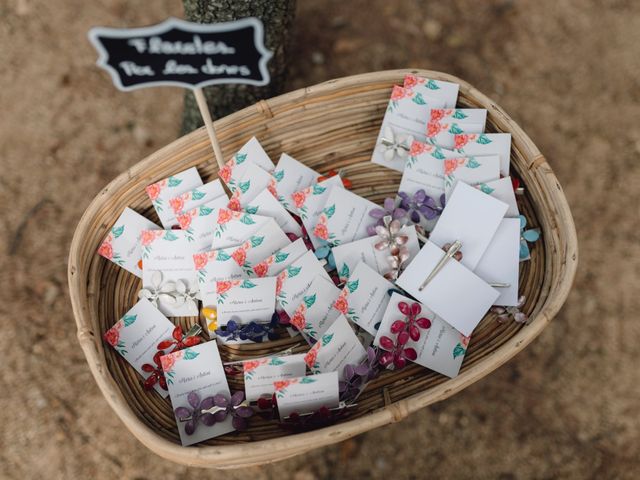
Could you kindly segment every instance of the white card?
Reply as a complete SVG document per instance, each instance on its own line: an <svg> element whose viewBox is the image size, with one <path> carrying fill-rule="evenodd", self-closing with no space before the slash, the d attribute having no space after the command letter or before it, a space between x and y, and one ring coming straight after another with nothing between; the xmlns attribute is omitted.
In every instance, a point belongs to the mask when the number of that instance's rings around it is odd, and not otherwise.
<svg viewBox="0 0 640 480"><path fill-rule="evenodd" d="M426 142L437 145L449 149L453 149L455 144L454 137L457 134L468 133L484 133L487 112L486 109L431 109L429 122L427 125L427 135Z"/></svg>
<svg viewBox="0 0 640 480"><path fill-rule="evenodd" d="M212 236L211 249L220 249L239 245L267 223L274 220L269 217L255 215L223 208L218 210L215 229Z"/></svg>
<svg viewBox="0 0 640 480"><path fill-rule="evenodd" d="M186 231L180 230L144 230L141 239L143 262L142 286L146 289L154 291L160 290L169 282L181 281L187 286L187 291L193 294L198 293L198 286L192 256L195 252L194 245L189 239ZM167 316L193 316L198 314L197 302L175 303L165 296L160 296L158 300L158 309ZM155 285L157 277L161 279L161 285ZM156 272L162 273L160 278Z"/></svg>
<svg viewBox="0 0 640 480"><path fill-rule="evenodd" d="M177 225L176 217L169 203L169 200L196 187L204 185L197 171L196 166L191 168L157 182L146 187L146 192L151 200L153 205L164 228L169 229Z"/></svg>
<svg viewBox="0 0 640 480"><path fill-rule="evenodd" d="M275 187L276 183L275 179L271 174L255 164L249 164L246 168L241 180L237 183L237 187L234 191L230 200L228 208L234 210L239 211L245 207L257 197L265 189L275 196L277 193Z"/></svg>
<svg viewBox="0 0 640 480"><path fill-rule="evenodd" d="M520 218L505 218L501 222L489 246L476 267L475 272L479 277L489 283L500 283L509 284L509 287L495 288L500 294L495 303L496 305L511 306L516 306L518 302L519 259L520 239Z"/></svg>
<svg viewBox="0 0 640 480"><path fill-rule="evenodd" d="M444 184L444 160L447 158L455 158L460 156L458 153L438 147L434 145L418 142L413 142L411 148L401 180L399 190L413 196L420 189L424 190L426 194L434 199L439 199L441 195L445 193Z"/></svg>
<svg viewBox="0 0 640 480"><path fill-rule="evenodd" d="M390 99L380 130L372 156L372 162L402 172L404 168L408 150L411 146L412 140L416 139L423 142L426 138L426 128L430 109L444 106L444 101L430 97L426 97L422 94L396 85L392 90Z"/></svg>
<svg viewBox="0 0 640 480"><path fill-rule="evenodd" d="M256 401L262 397L267 397L271 399L272 395L275 391L274 386L274 382L288 380L295 377L305 376L306 370L306 365L304 361L304 354L299 354L295 355L275 356L250 360L243 362L244 382L246 400L250 402Z"/></svg>
<svg viewBox="0 0 640 480"><path fill-rule="evenodd" d="M112 327L106 331L103 337L106 342L110 345L145 379L149 376L149 372L143 371L141 367L145 364L155 365L153 358L158 351L157 346L161 341L171 339L174 328L174 324L170 321L146 299L141 299ZM160 387L159 383L155 383L154 388L162 397L166 398L168 392Z"/></svg>
<svg viewBox="0 0 640 480"><path fill-rule="evenodd" d="M332 189L337 188L344 188L341 177L336 175L292 194L291 199L307 231L311 232L316 224L319 217L322 213L327 200L329 197ZM309 237L315 249L322 246L325 242L314 235L310 235Z"/></svg>
<svg viewBox="0 0 640 480"><path fill-rule="evenodd" d="M500 294L471 271L453 259L448 261L426 286L421 292L419 287L441 259L445 252L435 244L428 241L401 275L396 284L410 294L463 334L468 337Z"/></svg>
<svg viewBox="0 0 640 480"><path fill-rule="evenodd" d="M357 366L365 359L367 354L365 349L358 339L352 328L344 316L340 315L332 324L305 356L305 362L313 374L333 372L337 372L340 381L344 381L344 366L349 365Z"/></svg>
<svg viewBox="0 0 640 480"><path fill-rule="evenodd" d="M505 177L500 179L476 185L476 188L489 195L507 204L508 208L505 217L509 217L514 218L519 216L519 211L511 177Z"/></svg>
<svg viewBox="0 0 640 480"><path fill-rule="evenodd" d="M200 402L216 395L222 395L226 398L230 399L230 392L218 348L215 341L211 341L166 355L161 358L162 366L166 376L173 410L182 407L194 410L188 399L189 393L194 392L198 395ZM208 426L199 421L193 434L189 435L185 432L186 422L181 421L176 416L176 421L183 446L187 446L234 431L231 415L227 415L224 421Z"/></svg>
<svg viewBox="0 0 640 480"><path fill-rule="evenodd" d="M224 181L232 192L236 190L238 181L242 178L246 169L249 164L255 164L266 171L271 172L274 167L273 163L260 144L256 137L252 137L225 165L218 173L219 177Z"/></svg>
<svg viewBox="0 0 640 480"><path fill-rule="evenodd" d="M491 156L463 157L444 160L444 176L445 194L448 201L455 187L459 181L469 185L474 186L480 183L486 183L500 178L500 157L496 155L489 155Z"/></svg>
<svg viewBox="0 0 640 480"><path fill-rule="evenodd" d="M276 181L277 198L287 210L296 213L296 210L291 201L291 194L304 188L316 182L317 178L319 177L319 173L288 155L283 153L280 158L273 175Z"/></svg>
<svg viewBox="0 0 640 480"><path fill-rule="evenodd" d="M376 249L375 246L380 240L378 236L373 236L334 247L332 251L335 261L337 271L340 277L341 281L347 280L358 263L362 261L372 268L380 275L384 275L392 270L391 264L388 259L390 255L390 249L388 248L381 250ZM420 249L415 226L408 225L401 228L401 233L408 236L408 240L406 244L409 256L407 263L416 256Z"/></svg>
<svg viewBox="0 0 640 480"><path fill-rule="evenodd" d="M376 221L368 213L375 208L379 208L376 204L348 190L341 188L332 188L322 212L319 216L317 222L310 235L314 235L318 238L325 241L334 246L355 241L369 236L366 228Z"/></svg>
<svg viewBox="0 0 640 480"><path fill-rule="evenodd" d="M101 244L97 252L100 255L125 269L138 277L142 278L142 268L140 238L143 230L159 230L160 228L154 223L128 207L126 207L109 232Z"/></svg>
<svg viewBox="0 0 640 480"><path fill-rule="evenodd" d="M404 78L403 86L423 95L426 97L439 99L444 102L443 108L451 109L455 107L459 89L459 85L455 83L421 77L411 74L407 74Z"/></svg>
<svg viewBox="0 0 640 480"><path fill-rule="evenodd" d="M394 284L388 281L365 263L361 261L351 274L338 298L334 303L334 308L340 312L348 319L358 325L370 334L375 335L379 324L389 301L388 290L394 288Z"/></svg>
<svg viewBox="0 0 640 480"><path fill-rule="evenodd" d="M302 297L316 276L321 276L327 280L331 281L330 277L315 255L313 251L308 251L277 275L277 287L276 288L277 302L278 307L282 309L291 317L302 299Z"/></svg>
<svg viewBox="0 0 640 480"><path fill-rule="evenodd" d="M312 413L323 407L330 409L338 407L339 403L339 397L338 376L337 372L329 372L331 373L300 377L274 382L274 387L276 394L276 399L281 420L283 420L293 413L303 414Z"/></svg>
<svg viewBox="0 0 640 480"><path fill-rule="evenodd" d="M463 134L455 135L454 140L454 144L455 150L462 153L466 156L495 155L499 155L501 164L500 172L504 176L509 176L511 144L511 133L489 133L487 134Z"/></svg>
<svg viewBox="0 0 640 480"><path fill-rule="evenodd" d="M332 281L327 280L322 276L315 277L304 294L302 300L295 310L290 320L291 325L301 332L304 338L309 341L309 339L318 340L326 331L340 314L333 306L341 291Z"/></svg>
<svg viewBox="0 0 640 480"><path fill-rule="evenodd" d="M464 358L470 337L466 337L441 319L423 305L422 310L418 317L426 318L431 321L431 326L427 329L420 329L420 338L416 341L408 340L406 347L416 349L417 357L414 362L451 378L457 376ZM411 305L414 301L395 292L392 296L373 345L381 348L380 339L383 335L395 341L396 337L390 330L391 326L398 318L400 314L397 306L401 301Z"/></svg>
<svg viewBox="0 0 640 480"><path fill-rule="evenodd" d="M265 189L260 193L247 205L243 209L246 213L257 215L272 217L278 224L285 233L291 233L299 237L303 235L299 224L269 190Z"/></svg>
<svg viewBox="0 0 640 480"><path fill-rule="evenodd" d="M267 257L262 259L254 265L251 272L248 272L249 277L259 277L276 276L308 251L303 239L301 238L285 246Z"/></svg>
<svg viewBox="0 0 640 480"><path fill-rule="evenodd" d="M191 210L201 205L204 205L220 197L228 198L220 180L216 178L216 180L190 190L170 199L169 204L176 218L181 212Z"/></svg>
<svg viewBox="0 0 640 480"><path fill-rule="evenodd" d="M238 280L218 281L216 287L218 324L224 327L231 319L240 324L246 324L252 321L259 323L269 323L275 310L276 277L261 278Z"/></svg>
<svg viewBox="0 0 640 480"><path fill-rule="evenodd" d="M217 227L216 221L220 209L226 207L228 199L225 194L205 204L183 212L176 217L181 230L185 231L196 252L203 252L210 248L214 232Z"/></svg>
<svg viewBox="0 0 640 480"><path fill-rule="evenodd" d="M486 250L502 219L507 209L507 205L464 183L458 183L429 238L434 243L440 247L458 240L462 243L461 249L463 256L460 263L473 271Z"/></svg>

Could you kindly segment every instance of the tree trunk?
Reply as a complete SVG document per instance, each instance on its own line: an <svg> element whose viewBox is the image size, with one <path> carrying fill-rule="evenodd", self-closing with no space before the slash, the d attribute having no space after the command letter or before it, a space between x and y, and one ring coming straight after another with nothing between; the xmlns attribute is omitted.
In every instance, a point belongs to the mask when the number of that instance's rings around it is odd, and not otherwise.
<svg viewBox="0 0 640 480"><path fill-rule="evenodd" d="M183 0L186 20L200 23L216 23L236 20L247 17L257 17L263 22L265 29L265 47L274 53L267 65L271 79L270 84L261 87L233 84L206 87L204 91L212 116L214 120L252 104L261 99L269 98L282 92L286 76L286 54L290 30L294 16L296 0ZM187 133L203 125L194 96L190 90L185 90L182 134Z"/></svg>

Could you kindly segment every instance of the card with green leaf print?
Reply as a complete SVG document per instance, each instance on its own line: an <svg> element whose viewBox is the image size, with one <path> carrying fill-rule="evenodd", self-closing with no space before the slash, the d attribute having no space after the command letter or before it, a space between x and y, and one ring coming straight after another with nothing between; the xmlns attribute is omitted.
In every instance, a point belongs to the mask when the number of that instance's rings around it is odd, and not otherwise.
<svg viewBox="0 0 640 480"><path fill-rule="evenodd" d="M411 90L426 97L435 98L441 100L444 104L442 108L449 109L455 108L459 89L459 85L456 83L420 77L413 74L408 74L404 76L403 87Z"/></svg>
<svg viewBox="0 0 640 480"><path fill-rule="evenodd" d="M511 145L511 133L483 133L481 134L459 134L454 136L454 150L461 153L465 156L498 155L500 158L500 172L502 176L509 176Z"/></svg>
<svg viewBox="0 0 640 480"><path fill-rule="evenodd" d="M269 217L249 214L245 212L222 208L218 210L210 248L213 249L220 249L240 245L248 238L267 223L273 220Z"/></svg>
<svg viewBox="0 0 640 480"><path fill-rule="evenodd" d="M475 133L479 134L484 132L487 112L486 109L432 109L430 113L430 118L427 127L426 142L448 149L453 149L455 144L454 139L455 135L464 133L469 134Z"/></svg>
<svg viewBox="0 0 640 480"><path fill-rule="evenodd" d="M251 272L248 272L249 277L259 277L276 276L307 252L308 250L302 238L298 238L297 240L282 248L267 257L262 259L254 265Z"/></svg>
<svg viewBox="0 0 640 480"><path fill-rule="evenodd" d="M487 155L485 156L476 156L453 158L444 160L444 178L445 196L448 201L457 183L462 182L472 186L500 179L500 157L497 155Z"/></svg>
<svg viewBox="0 0 640 480"><path fill-rule="evenodd" d="M300 225L276 198L270 190L266 189L261 192L243 208L244 212L251 214L272 217L278 224L285 233L291 233L299 237L303 235Z"/></svg>
<svg viewBox="0 0 640 480"><path fill-rule="evenodd" d="M173 198L181 194L203 185L203 183L195 166L147 186L145 190L153 205L164 228L169 229L177 225L176 215L168 202Z"/></svg>
<svg viewBox="0 0 640 480"><path fill-rule="evenodd" d="M301 301L304 294L309 287L311 283L318 275L331 282L330 277L322 265L313 252L309 250L285 269L277 275L276 295L278 308L282 309L291 317Z"/></svg>
<svg viewBox="0 0 640 480"><path fill-rule="evenodd" d="M184 211L177 216L177 220L181 230L186 232L188 240L193 244L193 247L196 252L202 252L208 250L211 245L217 225L216 221L218 217L219 210L226 207L228 199L225 194L203 205Z"/></svg>
<svg viewBox="0 0 640 480"><path fill-rule="evenodd" d="M338 372L328 372L330 373L297 377L283 380L275 381L274 386L279 415L281 420L288 418L294 412L300 415L316 412L323 407L329 409L338 407L339 403L339 397Z"/></svg>
<svg viewBox="0 0 640 480"><path fill-rule="evenodd" d="M307 187L316 182L320 174L287 154L283 152L273 173L276 182L277 200L288 210L293 213L297 213L296 209L292 202L291 195L295 192Z"/></svg>
<svg viewBox="0 0 640 480"><path fill-rule="evenodd" d="M340 294L340 290L333 282L328 280L322 276L317 276L312 281L290 319L291 325L297 329L309 343L318 340L333 323L340 313L332 307Z"/></svg>
<svg viewBox="0 0 640 480"><path fill-rule="evenodd" d="M259 142L256 137L252 137L246 144L242 146L238 152L219 170L218 174L233 193L238 187L238 183L242 177L248 165L254 164L268 172L273 171L274 167L273 163Z"/></svg>
<svg viewBox="0 0 640 480"><path fill-rule="evenodd" d="M189 211L201 205L207 204L221 197L228 198L220 180L216 180L190 190L170 199L168 203L173 212L176 217L180 215L184 211Z"/></svg>
<svg viewBox="0 0 640 480"><path fill-rule="evenodd" d="M232 210L240 211L256 198L263 190L269 191L273 196L277 196L276 187L276 180L271 174L254 164L249 164L245 170L244 174L237 184L237 188L235 189L229 202L228 208Z"/></svg>
<svg viewBox="0 0 640 480"><path fill-rule="evenodd" d="M304 360L304 354L274 356L243 361L244 384L247 401L252 402L256 401L262 397L270 399L275 391L274 382L279 381L285 381L292 378L304 376L306 372L306 366Z"/></svg>
<svg viewBox="0 0 640 480"><path fill-rule="evenodd" d="M505 177L497 180L477 184L475 187L485 193L507 204L508 208L505 217L514 218L519 216L519 211L511 177Z"/></svg>
<svg viewBox="0 0 640 480"><path fill-rule="evenodd" d="M164 340L171 339L174 327L173 323L146 299L140 299L130 310L103 335L104 340L112 347L145 379L149 376L151 372L145 372L142 367L145 364L155 366L153 357L157 352L157 344ZM155 383L154 388L162 397L167 398L168 392L160 387L159 383Z"/></svg>
<svg viewBox="0 0 640 480"><path fill-rule="evenodd" d="M218 326L225 326L231 319L240 324L246 324L251 322L266 323L270 322L275 309L276 277L270 277L260 278L216 281L217 306Z"/></svg>

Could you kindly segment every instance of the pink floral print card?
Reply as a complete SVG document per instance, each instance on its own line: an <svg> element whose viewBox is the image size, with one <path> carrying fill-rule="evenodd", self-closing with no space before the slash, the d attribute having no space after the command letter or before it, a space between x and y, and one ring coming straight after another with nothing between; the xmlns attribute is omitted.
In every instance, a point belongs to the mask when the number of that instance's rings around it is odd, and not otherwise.
<svg viewBox="0 0 640 480"><path fill-rule="evenodd" d="M208 250L211 246L214 237L214 233L218 225L217 220L219 216L219 211L227 206L227 199L226 195L217 198L205 204L189 210L185 210L176 217L181 230L185 231L189 240L196 252L200 252Z"/></svg>
<svg viewBox="0 0 640 480"><path fill-rule="evenodd" d="M273 175L276 181L277 198L286 209L293 213L297 213L295 206L292 203L291 195L295 192L307 187L312 184L315 183L320 174L314 170L290 156L283 153L280 158Z"/></svg>
<svg viewBox="0 0 640 480"><path fill-rule="evenodd" d="M254 164L266 171L271 172L274 168L273 163L259 142L256 137L252 137L224 166L218 173L223 182L227 185L231 192L235 192L238 187L238 183L244 174L248 165Z"/></svg>
<svg viewBox="0 0 640 480"><path fill-rule="evenodd" d="M455 134L479 134L484 132L486 120L487 109L432 109L430 112L429 122L427 126L426 142L437 145L449 149L453 149L455 144L454 140Z"/></svg>
<svg viewBox="0 0 640 480"><path fill-rule="evenodd" d="M217 395L221 395L230 400L230 392L223 365L216 342L210 341L196 346L170 353L161 357L161 362L167 381L171 402L179 432L182 445L187 446L234 431L231 415L227 415L223 421L214 421L212 412L203 414L202 410L210 409L215 406L211 398ZM199 415L191 415L197 409L201 410Z"/></svg>
<svg viewBox="0 0 640 480"><path fill-rule="evenodd" d="M454 150L461 153L465 156L498 155L501 163L500 172L502 176L510 176L511 133L483 133L481 134L458 134L454 136Z"/></svg>
<svg viewBox="0 0 640 480"><path fill-rule="evenodd" d="M174 324L146 299L142 298L135 305L104 334L103 338L114 349L145 379L154 373L142 365L156 367L154 356L158 353L157 345L161 342L172 338ZM156 382L153 387L162 397L166 398L168 394L167 390L161 387L160 383Z"/></svg>
<svg viewBox="0 0 640 480"><path fill-rule="evenodd" d="M242 211L238 211L222 208L217 211L217 215L215 219L213 234L210 249L220 249L240 245L253 234L267 223L274 220L270 217L250 214Z"/></svg>
<svg viewBox="0 0 640 480"><path fill-rule="evenodd" d="M328 280L322 276L317 276L312 281L290 319L291 325L297 329L308 342L318 341L335 320L341 314L333 306L341 291L333 282Z"/></svg>
<svg viewBox="0 0 640 480"><path fill-rule="evenodd" d="M274 196L277 196L276 187L276 180L271 174L255 164L249 164L247 167L243 176L237 184L237 187L233 193L229 203L228 208L233 210L240 211L247 205L256 198L259 193L266 189Z"/></svg>
<svg viewBox="0 0 640 480"><path fill-rule="evenodd" d="M449 82L421 77L411 74L407 74L404 78L403 87L411 90L426 97L435 98L441 100L444 104L442 108L449 109L455 108L458 96L459 86L457 83Z"/></svg>
<svg viewBox="0 0 640 480"><path fill-rule="evenodd" d="M204 185L195 166L154 183L146 187L146 192L150 199L157 213L162 225L165 229L169 229L177 225L176 215L170 204L170 200L178 196L195 188Z"/></svg>
<svg viewBox="0 0 640 480"><path fill-rule="evenodd" d="M221 197L228 198L220 180L217 179L213 181L183 193L169 200L169 205L174 214L177 218L183 211L189 211L201 205L204 205L212 201Z"/></svg>
<svg viewBox="0 0 640 480"><path fill-rule="evenodd" d="M306 372L306 365L304 361L304 354L297 354L295 355L273 356L250 360L243 362L243 371L245 391L247 401L252 402L257 401L260 397L271 399L273 394L275 393L274 382L286 381L296 377L304 376Z"/></svg>
<svg viewBox="0 0 640 480"><path fill-rule="evenodd" d="M271 217L275 220L285 233L291 233L299 237L303 235L300 225L276 198L270 190L266 189L260 193L242 209L247 213L251 214Z"/></svg>
<svg viewBox="0 0 640 480"><path fill-rule="evenodd" d="M97 253L103 257L121 267L140 278L142 278L142 250L140 241L143 230L161 230L156 224L131 209L127 207L122 213L110 230L99 247Z"/></svg>
<svg viewBox="0 0 640 480"><path fill-rule="evenodd" d="M444 160L444 178L445 196L448 202L454 189L458 182L462 182L472 186L500 179L500 157L497 155L487 155L485 156L474 156L453 158Z"/></svg>
<svg viewBox="0 0 640 480"><path fill-rule="evenodd" d="M262 259L252 267L252 271L248 272L249 277L259 277L276 276L307 252L308 250L302 238L298 239L275 252L267 257Z"/></svg>
<svg viewBox="0 0 640 480"><path fill-rule="evenodd" d="M425 306L418 303L421 312L415 314L403 315L397 307L403 302L410 307L418 302L395 292L391 298L374 341L374 345L384 350L390 351L388 341L381 341L382 337L396 341L398 335L405 335L403 331L409 332L409 323L415 324L416 320L425 319L419 322L420 327L414 326L408 340L403 348L414 350L416 357L413 362L451 378L457 376L466 353L470 338L463 335L439 317ZM406 324L403 328L397 323L398 319Z"/></svg>
<svg viewBox="0 0 640 480"><path fill-rule="evenodd" d="M218 326L224 326L232 320L239 324L246 324L252 321L259 323L269 323L275 310L276 277L230 280L216 281Z"/></svg>
<svg viewBox="0 0 640 480"><path fill-rule="evenodd" d="M281 420L288 418L294 412L299 415L310 414L324 407L330 409L338 407L339 403L339 395L338 372L329 372L329 373L297 377L273 382L274 388L279 415Z"/></svg>

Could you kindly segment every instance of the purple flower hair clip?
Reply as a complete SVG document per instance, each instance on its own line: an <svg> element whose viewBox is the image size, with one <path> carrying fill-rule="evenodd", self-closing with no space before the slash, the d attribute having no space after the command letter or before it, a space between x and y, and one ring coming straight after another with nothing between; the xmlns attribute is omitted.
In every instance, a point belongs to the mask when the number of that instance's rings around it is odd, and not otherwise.
<svg viewBox="0 0 640 480"><path fill-rule="evenodd" d="M421 216L428 220L433 220L441 214L445 206L445 196L443 193L440 197L440 206L438 206L433 198L427 195L423 189L419 189L412 196L404 192L398 192L398 196L401 198L400 207L407 212L411 221L416 224L420 223L421 219Z"/></svg>
<svg viewBox="0 0 640 480"><path fill-rule="evenodd" d="M376 222L366 228L370 237L376 234L376 226L385 226L384 220L386 217L390 217L392 221L399 221L406 218L407 212L404 208L396 207L396 201L392 198L386 198L383 203L383 208L374 208L369 212L369 216L376 219Z"/></svg>
<svg viewBox="0 0 640 480"><path fill-rule="evenodd" d="M201 401L199 395L195 392L190 392L187 397L190 407L177 407L174 412L179 421L186 422L185 427L185 432L188 436L194 433L199 423L210 426L223 421L230 415L233 417L232 424L236 430L245 430L248 426L248 420L254 413L252 408L244 404L244 392L239 391L232 394L229 400L222 394L207 397Z"/></svg>

